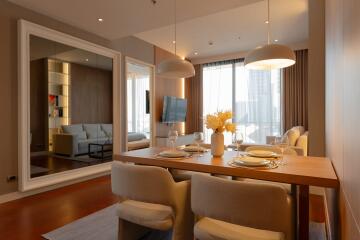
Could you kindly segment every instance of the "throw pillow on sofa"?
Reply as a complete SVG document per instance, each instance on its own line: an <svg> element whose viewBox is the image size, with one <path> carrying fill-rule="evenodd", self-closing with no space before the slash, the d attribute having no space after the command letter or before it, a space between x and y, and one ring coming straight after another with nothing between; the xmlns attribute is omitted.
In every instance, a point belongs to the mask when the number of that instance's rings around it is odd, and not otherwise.
<svg viewBox="0 0 360 240"><path fill-rule="evenodd" d="M101 127L102 129L105 133L107 137L112 138L112 124L101 124Z"/></svg>
<svg viewBox="0 0 360 240"><path fill-rule="evenodd" d="M284 137L287 136L289 143L290 146L295 146L296 144L297 139L300 137L300 130L297 128L292 128L288 130L284 135Z"/></svg>
<svg viewBox="0 0 360 240"><path fill-rule="evenodd" d="M90 139L105 138L106 136L106 135L101 129L100 124L84 124L84 129L86 132L88 138Z"/></svg>

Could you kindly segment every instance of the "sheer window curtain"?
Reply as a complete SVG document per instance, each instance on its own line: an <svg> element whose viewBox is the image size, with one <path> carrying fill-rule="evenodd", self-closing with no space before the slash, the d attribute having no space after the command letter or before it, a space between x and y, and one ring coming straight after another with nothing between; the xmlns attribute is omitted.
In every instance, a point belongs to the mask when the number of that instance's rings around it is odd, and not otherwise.
<svg viewBox="0 0 360 240"><path fill-rule="evenodd" d="M128 117L128 132L137 132L146 134L149 138L150 130L150 114L146 114L146 91L149 90L149 84L150 80L148 76L143 76L135 74L129 74L127 82L127 95Z"/></svg>
<svg viewBox="0 0 360 240"><path fill-rule="evenodd" d="M281 135L281 118L282 114L281 99L281 77L280 70L264 71L254 71L245 69L244 65L242 60L237 60L208 64L203 65L203 116L223 110L232 110L234 114L233 121L244 135L246 142L253 143L266 143L266 136L273 135ZM210 138L212 131L204 128L204 133L206 142L210 142ZM231 144L231 134L225 133L225 144Z"/></svg>
<svg viewBox="0 0 360 240"><path fill-rule="evenodd" d="M233 64L221 64L219 65L209 66L203 67L203 115L212 114L219 111L232 110L233 94L232 96L233 70ZM207 129L204 125L204 132L205 142L210 142L212 131L211 129ZM225 137L225 144L231 144L231 136L228 132L224 135Z"/></svg>
<svg viewBox="0 0 360 240"><path fill-rule="evenodd" d="M245 136L245 141L252 143L266 143L266 136L275 135L280 135L281 131L281 77L280 70L264 71L257 71L245 69L243 62L235 64L235 88L234 117L234 121Z"/></svg>

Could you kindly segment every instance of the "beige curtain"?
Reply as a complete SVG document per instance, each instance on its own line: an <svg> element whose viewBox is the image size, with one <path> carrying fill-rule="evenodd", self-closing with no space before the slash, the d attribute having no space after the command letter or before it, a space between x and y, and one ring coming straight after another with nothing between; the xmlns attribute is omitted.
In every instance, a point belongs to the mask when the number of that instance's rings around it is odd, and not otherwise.
<svg viewBox="0 0 360 240"><path fill-rule="evenodd" d="M190 78L185 79L185 97L188 101L187 110L187 116L185 126L185 132L188 134L198 131L203 131L203 110L202 81L202 64L198 64L194 65L195 71L195 76Z"/></svg>
<svg viewBox="0 0 360 240"><path fill-rule="evenodd" d="M284 129L285 131L289 129L294 126L300 125L305 127L307 130L308 122L308 114L307 116L308 108L307 90L308 86L308 49L295 51L296 57L296 64L290 67L284 69L282 73L283 75L284 107L283 115L284 125Z"/></svg>

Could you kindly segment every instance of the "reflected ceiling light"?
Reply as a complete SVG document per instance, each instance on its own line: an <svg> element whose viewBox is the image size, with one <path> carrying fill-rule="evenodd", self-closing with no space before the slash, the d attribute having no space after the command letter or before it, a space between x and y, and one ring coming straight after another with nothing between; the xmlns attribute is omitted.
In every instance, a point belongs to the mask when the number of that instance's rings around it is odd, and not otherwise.
<svg viewBox="0 0 360 240"><path fill-rule="evenodd" d="M182 59L178 57L176 52L177 48L176 27L176 0L175 1L174 5L175 7L175 11L174 18L175 16L174 31L174 38L175 40L173 41L174 47L174 53L176 57L177 58L173 58L162 61L157 67L157 72L161 77L172 78L186 78L191 77L195 75L195 71L194 67L189 61Z"/></svg>
<svg viewBox="0 0 360 240"><path fill-rule="evenodd" d="M88 60L90 59L85 59L86 62L90 61Z"/></svg>
<svg viewBox="0 0 360 240"><path fill-rule="evenodd" d="M278 39L275 39L274 42L278 42Z"/></svg>
<svg viewBox="0 0 360 240"><path fill-rule="evenodd" d="M103 18L98 18L99 23L100 22L103 22L104 21Z"/></svg>
<svg viewBox="0 0 360 240"><path fill-rule="evenodd" d="M249 52L245 59L244 63L246 68L250 69L259 70L267 70L283 68L288 67L295 64L295 54L293 50L286 46L277 44L271 44L270 41L270 0L268 0L267 3L268 12L267 13L268 17L267 22L267 45L262 46L255 49Z"/></svg>
<svg viewBox="0 0 360 240"><path fill-rule="evenodd" d="M194 52L194 55L198 55L198 52Z"/></svg>

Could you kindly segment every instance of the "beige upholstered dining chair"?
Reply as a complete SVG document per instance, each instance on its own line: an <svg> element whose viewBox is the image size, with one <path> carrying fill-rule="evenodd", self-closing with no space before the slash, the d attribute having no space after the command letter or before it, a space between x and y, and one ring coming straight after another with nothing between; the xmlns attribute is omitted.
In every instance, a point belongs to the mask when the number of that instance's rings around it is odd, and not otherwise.
<svg viewBox="0 0 360 240"><path fill-rule="evenodd" d="M117 210L117 214L119 218L119 240L131 240L139 239L149 228L163 231L172 230L172 240L182 240L193 239L193 216L190 205L190 181L185 181L176 183L172 178L171 174L165 169L157 167L127 164L119 162L113 162L111 173L112 189L113 193L120 197L120 202Z"/></svg>
<svg viewBox="0 0 360 240"><path fill-rule="evenodd" d="M196 216L196 222L194 228L194 235L196 240L220 240L224 239L231 240L268 240L282 239L289 240L294 239L294 232L292 200L285 189L280 186L262 183L251 183L239 181L235 181L214 177L194 174L192 178L191 189L191 203L192 209Z"/></svg>

